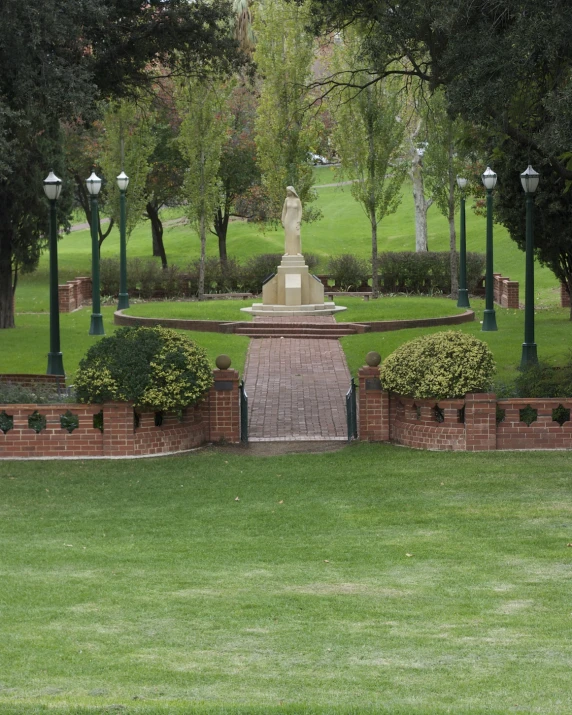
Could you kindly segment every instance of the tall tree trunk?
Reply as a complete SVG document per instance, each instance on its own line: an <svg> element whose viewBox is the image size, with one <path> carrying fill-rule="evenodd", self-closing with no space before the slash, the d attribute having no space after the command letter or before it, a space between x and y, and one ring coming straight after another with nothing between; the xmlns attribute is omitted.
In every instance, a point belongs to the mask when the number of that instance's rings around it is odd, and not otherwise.
<svg viewBox="0 0 572 715"><path fill-rule="evenodd" d="M453 170L454 148L452 142L449 142L449 183L448 206L448 215L450 238L450 259L451 281L451 297L457 300L459 291L458 276L458 255L456 249L455 207L455 185L456 181Z"/></svg>
<svg viewBox="0 0 572 715"><path fill-rule="evenodd" d="M199 273L198 297L199 301L204 300L205 263L206 250L206 246L205 193L206 189L205 184L204 168L205 160L204 151L201 151L200 164L200 183L199 188L202 205L199 222L200 250Z"/></svg>
<svg viewBox="0 0 572 715"><path fill-rule="evenodd" d="M12 236L10 227L4 226L0 228L0 329L15 328L14 313L14 292L12 262Z"/></svg>
<svg viewBox="0 0 572 715"><path fill-rule="evenodd" d="M163 241L163 225L159 215L159 206L154 202L149 201L146 205L146 211L151 223L152 232L153 256L160 256L163 270L166 270L168 266L166 254Z"/></svg>
<svg viewBox="0 0 572 715"><path fill-rule="evenodd" d="M223 267L227 265L227 248L226 243L229 219L229 207L225 207L224 213L220 207L220 205L215 212L214 225L215 232L218 238L219 252L219 256L220 262Z"/></svg>
<svg viewBox="0 0 572 715"><path fill-rule="evenodd" d="M379 298L379 268L378 255L377 232L377 221L375 211L370 209L370 215L372 243L372 298Z"/></svg>
<svg viewBox="0 0 572 715"><path fill-rule="evenodd" d="M415 220L416 252L424 252L428 251L427 211L433 203L432 199L426 200L424 190L424 185L422 169L422 157L419 151L415 148L413 152L413 157L411 171L415 212Z"/></svg>

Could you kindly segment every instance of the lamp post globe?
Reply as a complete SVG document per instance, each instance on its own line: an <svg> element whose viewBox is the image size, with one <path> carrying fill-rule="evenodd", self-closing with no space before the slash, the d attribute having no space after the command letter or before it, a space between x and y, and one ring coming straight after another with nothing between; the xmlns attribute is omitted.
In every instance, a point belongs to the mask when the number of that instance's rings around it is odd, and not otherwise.
<svg viewBox="0 0 572 715"><path fill-rule="evenodd" d="M485 289L485 307L482 330L485 331L494 331L498 330L496 322L496 313L494 307L493 244L493 207L492 192L497 182L497 174L488 167L481 177L487 193L487 214L486 237L486 266Z"/></svg>
<svg viewBox="0 0 572 715"><path fill-rule="evenodd" d="M98 203L97 198L102 186L102 180L93 171L86 181L86 187L91 200L91 228L92 250L92 312L89 333L91 335L105 335L100 305L99 255L98 227L99 223L98 216Z"/></svg>
<svg viewBox="0 0 572 715"><path fill-rule="evenodd" d="M126 249L126 193L129 183L129 178L123 170L116 178L117 184L120 191L120 282L118 300L118 310L129 308L129 299L127 287L127 272Z"/></svg>
<svg viewBox="0 0 572 715"><path fill-rule="evenodd" d="M59 305L58 274L57 240L58 240L56 202L62 191L62 181L51 171L43 182L44 192L50 203L49 240L49 272L50 282L49 293L50 315L50 350L48 357L47 374L52 375L65 376L63 364L63 357L60 346Z"/></svg>
<svg viewBox="0 0 572 715"><path fill-rule="evenodd" d="M457 185L461 192L460 207L460 245L459 268L459 283L457 307L470 308L470 304L468 294L466 274L466 229L465 206L465 191L468 181L465 177L457 176Z"/></svg>
<svg viewBox="0 0 572 715"><path fill-rule="evenodd" d="M534 309L534 201L533 197L539 183L540 175L529 165L525 171L520 175L521 183L526 195L526 247L525 270L525 321L524 342L522 346L521 369L538 363L537 352L537 346L535 342Z"/></svg>

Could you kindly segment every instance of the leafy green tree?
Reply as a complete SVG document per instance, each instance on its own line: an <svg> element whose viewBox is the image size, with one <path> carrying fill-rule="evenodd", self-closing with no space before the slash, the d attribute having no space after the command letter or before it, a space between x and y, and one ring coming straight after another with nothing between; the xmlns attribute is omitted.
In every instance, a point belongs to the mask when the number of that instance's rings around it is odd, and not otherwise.
<svg viewBox="0 0 572 715"><path fill-rule="evenodd" d="M193 227L198 231L201 247L200 253L198 297L201 301L204 296L206 237L208 226L219 204L219 170L223 145L229 129L230 117L228 102L229 87L213 81L198 80L187 82L182 86L178 95L178 107L183 120L181 124L179 139L182 153L189 167L184 180L184 193L187 200L187 215Z"/></svg>
<svg viewBox="0 0 572 715"><path fill-rule="evenodd" d="M331 108L336 120L333 140L341 162L342 175L353 181L351 185L351 194L363 207L371 226L372 260L372 295L377 298L379 290L378 227L384 217L396 211L401 199L401 189L406 171L406 164L401 159L405 124L400 118L401 101L398 84L390 80L368 85L367 73L358 69L360 57L360 40L352 33L348 33L337 53L336 66L352 72L357 82L367 85L363 91L345 87Z"/></svg>
<svg viewBox="0 0 572 715"><path fill-rule="evenodd" d="M231 28L231 5L223 0L212 0L207 3L190 3L185 0L151 0L144 4L126 0L3 0L0 28L0 213L0 329L14 326L13 297L19 271L34 269L45 244L45 231L48 224L48 205L42 191L42 182L51 167L62 178L66 177L60 121L78 118L87 123L96 118L96 100L135 95L154 81L154 69L160 66L168 72L192 72L196 74L234 71L243 61ZM60 225L65 225L71 210L71 193L67 182L58 203Z"/></svg>
<svg viewBox="0 0 572 715"><path fill-rule="evenodd" d="M126 219L126 234L128 238L136 225L142 220L147 202L147 181L151 168L151 158L157 143L157 136L155 130L155 115L148 100L138 96L137 100L124 99L108 103L105 109L103 120L104 132L100 162L107 185L108 199L108 210L115 223L119 222L120 194L115 177L123 170L129 177L128 196Z"/></svg>
<svg viewBox="0 0 572 715"><path fill-rule="evenodd" d="M254 20L254 31L256 38L255 61L262 80L256 123L256 142L263 187L269 202L269 215L274 221L280 218L286 186L294 185L304 207L304 221L319 219L319 211L309 205L317 198L313 188L313 170L307 158L316 143L318 135L316 111L307 111L312 99L306 87L310 79L315 45L314 36L306 30L309 19L306 5L290 3L285 0L265 0L257 5Z"/></svg>
<svg viewBox="0 0 572 715"><path fill-rule="evenodd" d="M243 81L235 84L229 96L230 121L226 138L223 145L218 173L219 181L219 201L214 214L214 223L212 232L217 235L219 244L219 255L222 265L227 263L227 252L226 243L229 220L232 215L244 216L244 210L240 211L240 201L248 191L260 184L260 171L257 161L254 134L254 122L256 110L256 96L253 88Z"/></svg>
<svg viewBox="0 0 572 715"><path fill-rule="evenodd" d="M464 162L462 143L464 126L461 118L453 119L448 115L443 90L434 93L426 106L425 113L428 140L423 159L424 163L425 180L430 194L442 215L447 219L449 226L449 235L451 278L451 297L458 297L458 259L456 245L455 211L460 199L456 187L456 176L463 172Z"/></svg>

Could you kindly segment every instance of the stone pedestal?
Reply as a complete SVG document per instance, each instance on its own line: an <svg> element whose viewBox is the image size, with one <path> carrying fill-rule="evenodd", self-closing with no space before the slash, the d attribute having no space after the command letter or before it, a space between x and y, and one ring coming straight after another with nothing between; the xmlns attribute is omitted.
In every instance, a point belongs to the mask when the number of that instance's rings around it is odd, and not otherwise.
<svg viewBox="0 0 572 715"><path fill-rule="evenodd" d="M284 255L275 275L264 284L262 295L263 303L254 303L251 308L240 309L257 315L298 315L303 314L328 315L346 308L336 306L333 302L324 303L324 287L321 281L310 273L303 256L299 255Z"/></svg>

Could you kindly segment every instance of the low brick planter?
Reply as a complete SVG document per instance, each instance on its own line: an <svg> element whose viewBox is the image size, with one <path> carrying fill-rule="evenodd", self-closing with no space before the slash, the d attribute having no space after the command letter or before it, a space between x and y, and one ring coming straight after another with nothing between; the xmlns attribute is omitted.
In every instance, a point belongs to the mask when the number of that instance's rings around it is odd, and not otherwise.
<svg viewBox="0 0 572 715"><path fill-rule="evenodd" d="M111 402L98 405L88 405L72 403L39 404L0 404L0 458L43 458L130 457L167 454L188 450L208 442L223 440L230 443L240 442L239 376L237 370L213 370L214 385L197 405L188 407L180 414L135 411L131 403Z"/></svg>
<svg viewBox="0 0 572 715"><path fill-rule="evenodd" d="M572 449L572 398L536 399L498 399L493 393L470 393L461 399L413 399L386 392L379 381L379 368L365 366L359 370L358 431L360 439L368 441L389 441L417 449L465 451L518 450L532 449L537 450Z"/></svg>

